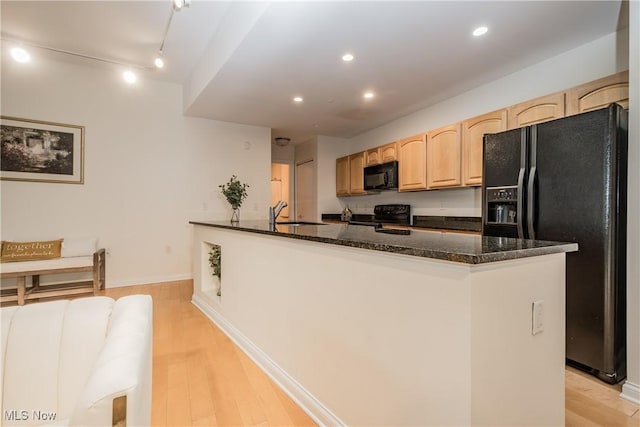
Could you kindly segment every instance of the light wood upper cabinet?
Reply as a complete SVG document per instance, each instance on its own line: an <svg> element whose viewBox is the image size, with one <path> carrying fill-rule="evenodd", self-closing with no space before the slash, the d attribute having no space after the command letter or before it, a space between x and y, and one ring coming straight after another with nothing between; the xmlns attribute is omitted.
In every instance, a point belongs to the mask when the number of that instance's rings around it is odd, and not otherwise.
<svg viewBox="0 0 640 427"><path fill-rule="evenodd" d="M564 117L565 115L565 92L560 92L517 104L508 108L508 129L513 129Z"/></svg>
<svg viewBox="0 0 640 427"><path fill-rule="evenodd" d="M460 124L458 123L453 125L447 126L429 131L427 135L427 189L448 187L461 185L461 139Z"/></svg>
<svg viewBox="0 0 640 427"><path fill-rule="evenodd" d="M385 163L397 160L397 148L396 141L382 146L371 149L366 151L365 157L366 161L365 165L368 166Z"/></svg>
<svg viewBox="0 0 640 427"><path fill-rule="evenodd" d="M484 134L501 132L507 129L507 109L501 110L475 117L467 120L462 123L462 153L463 165L462 169L463 185L469 186L482 185L483 159L483 138Z"/></svg>
<svg viewBox="0 0 640 427"><path fill-rule="evenodd" d="M349 193L352 195L361 194L365 194L364 185L365 152L360 152L349 156L350 183L349 188Z"/></svg>
<svg viewBox="0 0 640 427"><path fill-rule="evenodd" d="M349 195L350 189L350 177L349 156L345 156L336 160L336 196L342 196Z"/></svg>
<svg viewBox="0 0 640 427"><path fill-rule="evenodd" d="M382 163L381 160L381 154L380 147L375 147L377 148L371 149L366 151L366 161L365 165L368 166L374 165Z"/></svg>
<svg viewBox="0 0 640 427"><path fill-rule="evenodd" d="M403 139L397 142L397 151L399 166L399 191L405 191L422 190L426 189L426 134L422 133L408 138Z"/></svg>
<svg viewBox="0 0 640 427"><path fill-rule="evenodd" d="M628 109L629 85L629 75L628 70L620 73L600 79L569 89L566 94L567 110L567 115L572 115L605 107L612 103L617 103Z"/></svg>
<svg viewBox="0 0 640 427"><path fill-rule="evenodd" d="M381 163L385 163L397 160L398 159L397 150L397 146L396 142L393 142L380 147L379 148L381 160Z"/></svg>

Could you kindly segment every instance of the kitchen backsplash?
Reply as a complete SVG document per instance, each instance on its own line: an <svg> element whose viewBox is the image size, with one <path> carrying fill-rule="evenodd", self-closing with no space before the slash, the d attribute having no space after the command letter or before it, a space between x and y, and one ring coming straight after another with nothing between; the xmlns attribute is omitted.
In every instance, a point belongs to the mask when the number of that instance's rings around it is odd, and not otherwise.
<svg viewBox="0 0 640 427"><path fill-rule="evenodd" d="M389 204L394 203L411 204L411 215L481 217L481 188L477 187L464 188L414 192L400 192L390 191L361 196L341 197L340 202L342 208L348 206L355 214L372 214L374 206L380 204Z"/></svg>

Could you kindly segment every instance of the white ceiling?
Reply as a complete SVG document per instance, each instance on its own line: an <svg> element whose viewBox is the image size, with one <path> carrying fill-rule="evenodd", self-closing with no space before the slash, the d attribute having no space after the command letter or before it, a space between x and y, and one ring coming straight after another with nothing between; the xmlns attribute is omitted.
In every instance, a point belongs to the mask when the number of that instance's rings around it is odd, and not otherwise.
<svg viewBox="0 0 640 427"><path fill-rule="evenodd" d="M162 42L168 19L172 18L164 49L167 66L161 71L141 71L145 77L182 83L185 88L185 114L219 120L271 127L275 136L289 136L297 143L314 134L351 137L552 56L573 48L627 26L621 1L469 1L381 1L371 2L357 1L229 2L193 0L189 8L172 14L172 1L4 1L0 2L2 37L4 41L14 40L149 68ZM471 37L471 30L480 25L489 26L489 32L481 38ZM355 55L355 61L344 63L340 58L347 50ZM362 97L364 90L373 90L377 97L366 102ZM291 98L296 95L304 96L304 103L294 104ZM70 60L79 61L70 55L61 55Z"/></svg>

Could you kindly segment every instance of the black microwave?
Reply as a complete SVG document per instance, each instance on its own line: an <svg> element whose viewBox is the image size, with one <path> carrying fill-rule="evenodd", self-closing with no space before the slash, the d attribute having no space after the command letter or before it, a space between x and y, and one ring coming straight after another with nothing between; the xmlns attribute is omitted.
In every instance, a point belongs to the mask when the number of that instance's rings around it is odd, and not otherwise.
<svg viewBox="0 0 640 427"><path fill-rule="evenodd" d="M398 188L398 162L396 161L365 167L364 170L364 190L393 190Z"/></svg>

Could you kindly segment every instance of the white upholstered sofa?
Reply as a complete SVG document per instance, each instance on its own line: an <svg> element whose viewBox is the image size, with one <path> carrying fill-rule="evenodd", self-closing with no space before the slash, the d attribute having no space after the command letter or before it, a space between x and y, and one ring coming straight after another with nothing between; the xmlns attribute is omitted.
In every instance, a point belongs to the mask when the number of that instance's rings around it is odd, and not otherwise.
<svg viewBox="0 0 640 427"><path fill-rule="evenodd" d="M1 308L1 346L0 361L2 368L0 375L3 426L26 425L123 426L149 426L151 419L152 318L152 297L145 295L131 295L116 300L100 296L69 300L63 300Z"/></svg>

